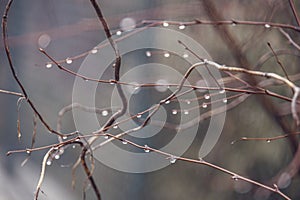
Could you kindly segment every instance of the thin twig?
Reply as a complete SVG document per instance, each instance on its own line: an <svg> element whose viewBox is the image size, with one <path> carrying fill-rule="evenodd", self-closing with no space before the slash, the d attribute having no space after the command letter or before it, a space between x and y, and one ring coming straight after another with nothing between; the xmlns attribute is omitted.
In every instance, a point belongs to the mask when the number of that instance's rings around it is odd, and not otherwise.
<svg viewBox="0 0 300 200"><path fill-rule="evenodd" d="M300 26L300 21L296 10L295 5L293 0L289 0L289 4L293 13L294 17L296 20L297 25Z"/></svg>
<svg viewBox="0 0 300 200"><path fill-rule="evenodd" d="M21 97L25 97L24 96L23 94L11 91L5 90L0 89L0 93L2 93L12 95Z"/></svg>
<svg viewBox="0 0 300 200"><path fill-rule="evenodd" d="M288 40L294 47L300 51L300 47L290 36L290 35L281 28L279 29L280 31Z"/></svg>
<svg viewBox="0 0 300 200"><path fill-rule="evenodd" d="M284 73L286 78L290 81L289 77L285 68L279 59L272 46L269 41L268 43L267 43L273 54L276 60L276 61L279 65Z"/></svg>
<svg viewBox="0 0 300 200"><path fill-rule="evenodd" d="M38 200L38 196L40 191L40 189L44 179L46 168L48 159L51 153L54 149L54 147L50 148L44 156L42 163L41 171L40 173L40 177L36 187L35 196L35 200Z"/></svg>
<svg viewBox="0 0 300 200"><path fill-rule="evenodd" d="M290 133L282 135L271 137L243 137L240 138L231 142L231 144L234 144L241 141L265 141L269 143L269 142L281 139L290 137L290 135L299 135L300 133L300 132L296 132L294 133Z"/></svg>
<svg viewBox="0 0 300 200"><path fill-rule="evenodd" d="M278 28L283 28L290 29L295 31L300 32L300 27L288 24L277 23L273 22L264 22L256 21L238 20L234 19L230 20L222 20L214 21L206 20L196 19L192 21L185 21L187 22L179 21L174 21L162 20L164 21L158 20L143 20L144 25L145 24L154 23L160 24L167 23L173 25L183 25L187 26L198 25L244 25L261 26L267 28L273 28L271 27Z"/></svg>

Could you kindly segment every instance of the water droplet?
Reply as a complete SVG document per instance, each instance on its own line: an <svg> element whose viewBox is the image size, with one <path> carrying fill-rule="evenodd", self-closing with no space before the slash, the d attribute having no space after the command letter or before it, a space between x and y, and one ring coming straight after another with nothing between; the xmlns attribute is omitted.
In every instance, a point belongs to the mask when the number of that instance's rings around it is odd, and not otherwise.
<svg viewBox="0 0 300 200"><path fill-rule="evenodd" d="M148 145L144 145L144 149L145 153L149 153L150 151L150 150Z"/></svg>
<svg viewBox="0 0 300 200"><path fill-rule="evenodd" d="M186 53L184 53L183 56L183 58L188 58L190 56Z"/></svg>
<svg viewBox="0 0 300 200"><path fill-rule="evenodd" d="M236 181L239 179L239 176L235 175L231 177L233 178L232 179Z"/></svg>
<svg viewBox="0 0 300 200"><path fill-rule="evenodd" d="M166 27L170 26L169 25L169 23L167 22L163 22L163 26Z"/></svg>
<svg viewBox="0 0 300 200"><path fill-rule="evenodd" d="M25 153L30 154L30 151L28 150L25 151L27 152Z"/></svg>
<svg viewBox="0 0 300 200"><path fill-rule="evenodd" d="M116 82L116 80L112 79L109 80L109 81L111 85L114 85Z"/></svg>
<svg viewBox="0 0 300 200"><path fill-rule="evenodd" d="M69 58L68 58L65 60L67 64L71 64L73 61Z"/></svg>
<svg viewBox="0 0 300 200"><path fill-rule="evenodd" d="M233 21L231 25L233 26L235 26L238 25L234 22Z"/></svg>
<svg viewBox="0 0 300 200"><path fill-rule="evenodd" d="M116 34L117 35L119 36L123 33L121 31L117 31Z"/></svg>
<svg viewBox="0 0 300 200"><path fill-rule="evenodd" d="M178 28L181 30L185 29L186 26L184 25L180 25Z"/></svg>
<svg viewBox="0 0 300 200"><path fill-rule="evenodd" d="M170 102L168 99L165 103L165 104L169 104Z"/></svg>
<svg viewBox="0 0 300 200"><path fill-rule="evenodd" d="M93 54L96 54L98 51L99 50L95 48L91 50L92 55Z"/></svg>
<svg viewBox="0 0 300 200"><path fill-rule="evenodd" d="M53 163L51 162L53 161L49 160L45 163L49 166Z"/></svg>
<svg viewBox="0 0 300 200"><path fill-rule="evenodd" d="M219 91L220 94L224 94L225 92L225 90L223 89Z"/></svg>
<svg viewBox="0 0 300 200"><path fill-rule="evenodd" d="M209 94L205 94L204 97L206 100L210 99L210 95Z"/></svg>
<svg viewBox="0 0 300 200"><path fill-rule="evenodd" d="M176 162L177 158L176 157L172 155L169 159L171 164L174 164Z"/></svg>
<svg viewBox="0 0 300 200"><path fill-rule="evenodd" d="M125 139L124 141L123 139L122 144L126 145L128 143Z"/></svg>
<svg viewBox="0 0 300 200"><path fill-rule="evenodd" d="M109 137L110 136L106 135L105 134L104 139L108 139Z"/></svg>
<svg viewBox="0 0 300 200"><path fill-rule="evenodd" d="M151 57L151 55L152 55L150 51L146 51L146 55L147 57Z"/></svg>
<svg viewBox="0 0 300 200"><path fill-rule="evenodd" d="M140 114L139 114L135 117L140 118L143 116Z"/></svg>
<svg viewBox="0 0 300 200"><path fill-rule="evenodd" d="M172 114L175 115L176 115L178 111L176 110L172 110Z"/></svg>
<svg viewBox="0 0 300 200"><path fill-rule="evenodd" d="M271 26L269 24L265 24L265 28L270 28Z"/></svg>
<svg viewBox="0 0 300 200"><path fill-rule="evenodd" d="M279 188L282 189L284 189L288 187L291 183L291 177L289 173L285 172L283 172L280 176L277 183Z"/></svg>
<svg viewBox="0 0 300 200"><path fill-rule="evenodd" d="M269 139L267 139L266 142L269 143L272 141Z"/></svg>
<svg viewBox="0 0 300 200"><path fill-rule="evenodd" d="M187 115L189 114L189 111L188 110L184 110L184 114Z"/></svg>
<svg viewBox="0 0 300 200"><path fill-rule="evenodd" d="M66 140L68 137L67 136L63 136L62 139Z"/></svg>
<svg viewBox="0 0 300 200"><path fill-rule="evenodd" d="M47 34L42 34L38 39L38 43L41 48L45 48L49 45L51 41L51 37Z"/></svg>
<svg viewBox="0 0 300 200"><path fill-rule="evenodd" d="M135 19L128 17L124 18L123 18L120 23L120 28L124 31L130 31L136 28L136 23Z"/></svg>
<svg viewBox="0 0 300 200"><path fill-rule="evenodd" d="M55 154L55 159L57 159L57 161L60 157L60 155L58 153L56 156Z"/></svg>
<svg viewBox="0 0 300 200"><path fill-rule="evenodd" d="M168 86L169 82L167 80L163 79L160 79L155 82L156 86L155 84L155 89L160 92L164 92L168 90Z"/></svg>
<svg viewBox="0 0 300 200"><path fill-rule="evenodd" d="M207 104L205 103L203 103L202 106L203 108L207 108Z"/></svg>
<svg viewBox="0 0 300 200"><path fill-rule="evenodd" d="M134 90L137 90L141 87L137 86L136 86L135 85Z"/></svg>
<svg viewBox="0 0 300 200"><path fill-rule="evenodd" d="M186 102L188 105L192 102L190 100L186 100Z"/></svg>
<svg viewBox="0 0 300 200"><path fill-rule="evenodd" d="M73 145L72 148L75 149L76 147L76 145Z"/></svg>
<svg viewBox="0 0 300 200"><path fill-rule="evenodd" d="M108 115L108 111L107 110L103 110L101 114L103 115L101 116L107 116Z"/></svg>
<svg viewBox="0 0 300 200"><path fill-rule="evenodd" d="M46 68L51 68L52 67L52 63L47 63L46 66Z"/></svg>
<svg viewBox="0 0 300 200"><path fill-rule="evenodd" d="M57 150L59 149L59 147L55 147L52 149Z"/></svg>
<svg viewBox="0 0 300 200"><path fill-rule="evenodd" d="M225 98L221 101L223 101L223 103L227 103L228 100Z"/></svg>
<svg viewBox="0 0 300 200"><path fill-rule="evenodd" d="M165 59L166 58L170 57L170 53L166 52L164 54Z"/></svg>

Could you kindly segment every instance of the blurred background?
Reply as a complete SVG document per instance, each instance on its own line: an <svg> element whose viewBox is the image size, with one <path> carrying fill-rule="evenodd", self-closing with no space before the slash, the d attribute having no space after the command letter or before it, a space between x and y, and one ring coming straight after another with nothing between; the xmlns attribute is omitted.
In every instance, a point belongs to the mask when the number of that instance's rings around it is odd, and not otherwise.
<svg viewBox="0 0 300 200"><path fill-rule="evenodd" d="M63 107L72 103L72 90L75 77L47 64L50 62L37 48L42 47L54 58L73 71L77 71L86 56L75 59L71 58L91 50L106 38L102 28L89 1L77 0L64 0L60 1L48 0L13 1L8 20L8 34L12 57L18 75L25 87L31 99L47 122L55 129L58 113ZM300 181L298 174L292 177L283 170L289 165L297 148L297 138L271 141L244 141L231 144L240 137L273 137L292 131L292 121L288 102L264 95L249 95L246 99L228 110L222 134L213 150L204 159L208 161L267 185L278 184L284 193L293 199L300 199L299 185ZM216 199L222 200L237 199L282 199L282 197L239 180L235 181L228 175L206 166L178 161L174 164L156 171L142 174L126 173L111 169L96 160L94 177L104 199L203 199L207 200ZM99 2L112 32L117 35L122 26L123 19L131 19L128 23L138 24L143 20L159 20L192 21L196 19L216 21L232 19L283 23L297 25L288 1L270 0L259 0L255 1L233 0L218 1L194 0L101 0ZM288 74L293 76L296 83L299 78L299 50L293 47L277 28L262 26L234 25L198 25L188 26L181 30L177 25L170 25L166 28L181 31L195 40L204 47L214 61L223 64L273 72L284 75L275 58L267 55L271 52L268 41L275 50L282 53L279 57ZM17 97L0 93L0 200L33 199L35 188L39 178L41 164L45 150L33 152L25 165L21 166L22 161L27 158L26 153L13 154L7 158L6 153L10 150L30 148L32 138L34 114L25 101L21 105L19 114L22 137L19 142L17 136ZM70 148L47 168L46 174L39 199L82 199L86 177L80 166L76 172L76 187L72 189L72 180L71 167L80 154L79 148ZM21 92L11 75L2 40L0 41L0 89ZM203 140L203 134L207 129L209 118L200 122L197 136L183 156L197 159L199 149ZM180 58L167 59L160 51L150 60L171 66L183 74L189 67L188 63L181 62ZM50 134L38 121L35 147L56 143L58 138ZM124 57L124 68L128 70L135 65L147 62L147 54L137 52ZM70 132L75 130L72 114L68 112L63 119L63 132ZM140 91L140 95L148 95L148 103L154 102L166 95L149 89ZM283 86L273 84L266 88L291 98L291 90ZM147 142L163 144L174 130L170 129L160 137ZM97 107L104 108L111 99L105 99L106 95L97 96ZM146 107L134 107L146 100L137 98L133 103L133 110L138 112ZM300 42L297 31L285 30L296 42ZM86 199L95 199L94 192L89 188L86 193ZM7 0L0 2L0 11L2 17ZM245 77L252 84L264 80ZM192 75L189 81L196 84L198 76ZM109 92L112 88L99 85L99 89ZM109 116L99 116L100 123L104 122ZM112 71L102 78L107 79L113 78ZM196 91L200 98L206 91ZM299 2L295 2L296 10L300 8ZM228 92L227 96L234 95Z"/></svg>

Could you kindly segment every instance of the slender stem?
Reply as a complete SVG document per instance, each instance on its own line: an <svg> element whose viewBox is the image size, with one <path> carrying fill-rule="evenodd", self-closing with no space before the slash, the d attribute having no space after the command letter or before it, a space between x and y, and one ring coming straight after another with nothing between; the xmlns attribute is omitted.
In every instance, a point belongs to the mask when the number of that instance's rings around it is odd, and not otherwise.
<svg viewBox="0 0 300 200"><path fill-rule="evenodd" d="M289 4L293 13L294 17L295 17L297 25L300 26L300 21L296 10L295 5L293 0L289 0Z"/></svg>

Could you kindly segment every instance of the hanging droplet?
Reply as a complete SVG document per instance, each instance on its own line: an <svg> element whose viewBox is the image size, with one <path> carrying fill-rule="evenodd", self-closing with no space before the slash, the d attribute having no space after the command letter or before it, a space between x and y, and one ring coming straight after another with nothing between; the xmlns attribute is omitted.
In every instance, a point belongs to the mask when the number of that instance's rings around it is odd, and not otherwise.
<svg viewBox="0 0 300 200"><path fill-rule="evenodd" d="M265 28L270 28L271 26L272 25L266 24L265 23Z"/></svg>
<svg viewBox="0 0 300 200"><path fill-rule="evenodd" d="M168 89L169 81L165 79L160 79L156 81L155 84L155 89L160 92L166 92Z"/></svg>
<svg viewBox="0 0 300 200"><path fill-rule="evenodd" d="M118 127L119 126L115 125L114 124L113 129L117 129Z"/></svg>
<svg viewBox="0 0 300 200"><path fill-rule="evenodd" d="M67 64L71 64L73 62L72 59L68 58L67 57L66 62Z"/></svg>
<svg viewBox="0 0 300 200"><path fill-rule="evenodd" d="M186 26L182 24L182 26L181 24L178 28L181 30L185 29Z"/></svg>
<svg viewBox="0 0 300 200"><path fill-rule="evenodd" d="M103 115L101 116L107 116L108 115L108 111L107 110L103 110L101 114Z"/></svg>
<svg viewBox="0 0 300 200"><path fill-rule="evenodd" d="M147 57L151 57L151 55L152 55L150 51L146 51L146 55Z"/></svg>
<svg viewBox="0 0 300 200"><path fill-rule="evenodd" d="M233 178L232 179L236 181L240 178L236 175L235 175L231 177Z"/></svg>
<svg viewBox="0 0 300 200"><path fill-rule="evenodd" d="M186 100L186 102L188 105L192 102L190 100Z"/></svg>
<svg viewBox="0 0 300 200"><path fill-rule="evenodd" d="M140 114L139 114L135 117L140 118L143 116Z"/></svg>
<svg viewBox="0 0 300 200"><path fill-rule="evenodd" d="M166 27L170 26L169 25L169 23L167 22L163 22L163 26Z"/></svg>
<svg viewBox="0 0 300 200"><path fill-rule="evenodd" d="M126 145L128 143L125 139L124 141L123 139L122 144Z"/></svg>
<svg viewBox="0 0 300 200"><path fill-rule="evenodd" d="M56 156L55 154L55 159L57 159L57 161L60 157L60 155L58 153Z"/></svg>
<svg viewBox="0 0 300 200"><path fill-rule="evenodd" d="M62 139L66 140L68 137L67 136L63 136Z"/></svg>
<svg viewBox="0 0 300 200"><path fill-rule="evenodd" d="M175 115L176 115L178 111L176 110L172 110L172 114Z"/></svg>
<svg viewBox="0 0 300 200"><path fill-rule="evenodd" d="M165 103L165 104L169 104L170 102L168 99Z"/></svg>
<svg viewBox="0 0 300 200"><path fill-rule="evenodd" d="M207 104L205 103L203 103L202 106L203 108L207 108Z"/></svg>
<svg viewBox="0 0 300 200"><path fill-rule="evenodd" d="M164 54L165 59L166 58L170 57L170 53L166 52Z"/></svg>
<svg viewBox="0 0 300 200"><path fill-rule="evenodd" d="M150 150L148 145L144 145L144 149L145 153L149 153L150 151Z"/></svg>
<svg viewBox="0 0 300 200"><path fill-rule="evenodd" d="M109 137L110 136L106 135L105 134L104 139L108 139Z"/></svg>
<svg viewBox="0 0 300 200"><path fill-rule="evenodd" d="M221 101L224 103L227 103L228 100L225 98Z"/></svg>
<svg viewBox="0 0 300 200"><path fill-rule="evenodd" d="M269 139L267 139L266 142L269 143L272 141Z"/></svg>
<svg viewBox="0 0 300 200"><path fill-rule="evenodd" d="M91 50L92 55L93 54L96 54L98 51L99 50L95 48Z"/></svg>
<svg viewBox="0 0 300 200"><path fill-rule="evenodd" d="M53 161L49 160L45 163L49 166L53 163L51 162Z"/></svg>
<svg viewBox="0 0 300 200"><path fill-rule="evenodd" d="M45 48L49 45L51 41L51 37L47 34L42 34L38 39L38 44L41 48Z"/></svg>
<svg viewBox="0 0 300 200"><path fill-rule="evenodd" d="M123 33L121 31L117 31L116 34L117 35L119 36Z"/></svg>
<svg viewBox="0 0 300 200"><path fill-rule="evenodd" d="M109 82L112 86L113 85L116 83L116 80L112 79L110 79Z"/></svg>
<svg viewBox="0 0 300 200"><path fill-rule="evenodd" d="M177 160L175 156L172 155L169 159L171 164L174 164L176 161Z"/></svg>
<svg viewBox="0 0 300 200"><path fill-rule="evenodd" d="M210 95L209 94L205 94L204 97L206 100L210 99Z"/></svg>
<svg viewBox="0 0 300 200"><path fill-rule="evenodd" d="M47 67L48 69L52 67L52 63L47 63L46 65L46 69Z"/></svg>
<svg viewBox="0 0 300 200"><path fill-rule="evenodd" d="M189 114L189 111L188 110L184 110L184 114L187 115Z"/></svg>
<svg viewBox="0 0 300 200"><path fill-rule="evenodd" d="M219 91L220 94L224 94L225 92L225 90L223 89Z"/></svg>
<svg viewBox="0 0 300 200"><path fill-rule="evenodd" d="M128 17L124 18L123 18L120 23L120 26L121 30L126 31L130 31L136 28L136 23L135 19Z"/></svg>
<svg viewBox="0 0 300 200"><path fill-rule="evenodd" d="M188 58L190 56L186 53L184 53L183 56L183 58Z"/></svg>
<svg viewBox="0 0 300 200"><path fill-rule="evenodd" d="M64 148L60 148L59 151L59 152L61 156L64 152Z"/></svg>
<svg viewBox="0 0 300 200"><path fill-rule="evenodd" d="M25 151L27 152L25 153L30 154L30 151L28 150Z"/></svg>
<svg viewBox="0 0 300 200"><path fill-rule="evenodd" d="M231 25L233 26L235 26L238 25L234 22L233 21Z"/></svg>

